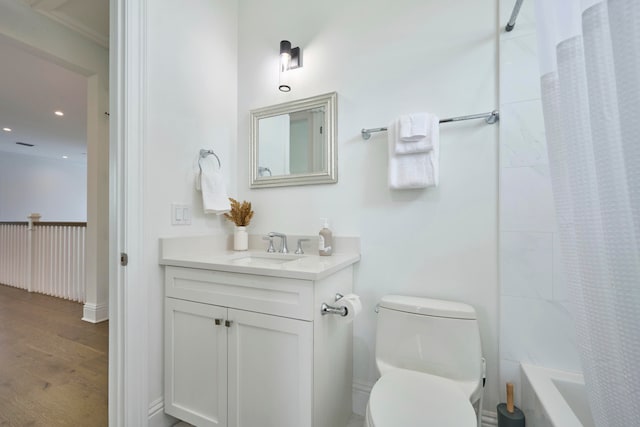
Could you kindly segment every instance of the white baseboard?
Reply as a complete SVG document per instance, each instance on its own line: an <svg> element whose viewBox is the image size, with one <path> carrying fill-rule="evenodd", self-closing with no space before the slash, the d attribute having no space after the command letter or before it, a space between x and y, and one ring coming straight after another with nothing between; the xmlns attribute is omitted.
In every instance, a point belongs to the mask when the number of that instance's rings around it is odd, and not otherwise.
<svg viewBox="0 0 640 427"><path fill-rule="evenodd" d="M164 403L163 398L158 398L150 404L149 409L148 423L148 427L169 427L173 426L181 421L164 413Z"/></svg>
<svg viewBox="0 0 640 427"><path fill-rule="evenodd" d="M82 320L88 322L93 323L97 323L108 320L109 316L109 311L108 304L97 305L90 303L85 303L83 309L83 315Z"/></svg>
<svg viewBox="0 0 640 427"><path fill-rule="evenodd" d="M163 398L159 398L150 404L149 409L149 418L148 427L170 427L175 425L181 420L179 420L164 413L164 403ZM358 415L365 416L367 403L373 384L367 382L355 380L353 383L353 412ZM482 414L482 427L497 427L497 413L483 409Z"/></svg>
<svg viewBox="0 0 640 427"><path fill-rule="evenodd" d="M497 427L497 413L495 412L490 411L486 410L482 410L482 427Z"/></svg>
<svg viewBox="0 0 640 427"><path fill-rule="evenodd" d="M366 408L373 385L374 384L362 381L354 380L352 387L352 397L353 405L352 409L354 413L365 417ZM482 410L482 427L497 427L497 416L496 412Z"/></svg>

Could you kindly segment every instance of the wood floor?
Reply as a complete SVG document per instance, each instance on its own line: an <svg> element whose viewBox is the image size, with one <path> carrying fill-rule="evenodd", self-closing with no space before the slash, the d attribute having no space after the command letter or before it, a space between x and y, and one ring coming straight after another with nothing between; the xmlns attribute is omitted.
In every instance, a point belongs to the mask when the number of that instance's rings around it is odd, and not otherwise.
<svg viewBox="0 0 640 427"><path fill-rule="evenodd" d="M93 324L81 320L83 308L81 304L0 285L0 426L69 427L99 427L108 425L108 322Z"/></svg>

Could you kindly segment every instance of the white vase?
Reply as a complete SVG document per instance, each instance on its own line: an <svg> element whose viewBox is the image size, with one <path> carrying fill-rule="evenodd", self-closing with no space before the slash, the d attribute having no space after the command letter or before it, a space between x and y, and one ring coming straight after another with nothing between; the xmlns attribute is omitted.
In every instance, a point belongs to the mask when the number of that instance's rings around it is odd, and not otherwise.
<svg viewBox="0 0 640 427"><path fill-rule="evenodd" d="M234 250L239 251L243 251L248 250L248 233L245 226L236 226L234 233Z"/></svg>

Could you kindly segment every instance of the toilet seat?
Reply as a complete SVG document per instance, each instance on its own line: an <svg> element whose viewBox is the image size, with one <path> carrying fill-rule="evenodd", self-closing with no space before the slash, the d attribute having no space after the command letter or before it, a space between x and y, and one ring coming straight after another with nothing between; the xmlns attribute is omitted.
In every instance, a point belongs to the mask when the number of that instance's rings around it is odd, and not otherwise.
<svg viewBox="0 0 640 427"><path fill-rule="evenodd" d="M450 380L432 375L408 370L398 369L383 375L376 383L372 389L366 415L366 427L475 427L477 423L477 416L467 396Z"/></svg>

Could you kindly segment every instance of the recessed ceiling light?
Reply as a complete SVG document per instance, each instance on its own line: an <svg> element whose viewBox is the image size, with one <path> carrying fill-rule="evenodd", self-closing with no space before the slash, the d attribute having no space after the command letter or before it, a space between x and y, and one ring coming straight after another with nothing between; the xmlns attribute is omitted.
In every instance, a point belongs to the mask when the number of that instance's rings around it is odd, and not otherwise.
<svg viewBox="0 0 640 427"><path fill-rule="evenodd" d="M58 110L54 112L55 115L60 116L64 116L64 113L62 111Z"/></svg>
<svg viewBox="0 0 640 427"><path fill-rule="evenodd" d="M12 130L11 128L5 127L4 126L3 131L7 132L11 132Z"/></svg>
<svg viewBox="0 0 640 427"><path fill-rule="evenodd" d="M64 159L68 159L68 156L67 155L63 155L62 158Z"/></svg>

